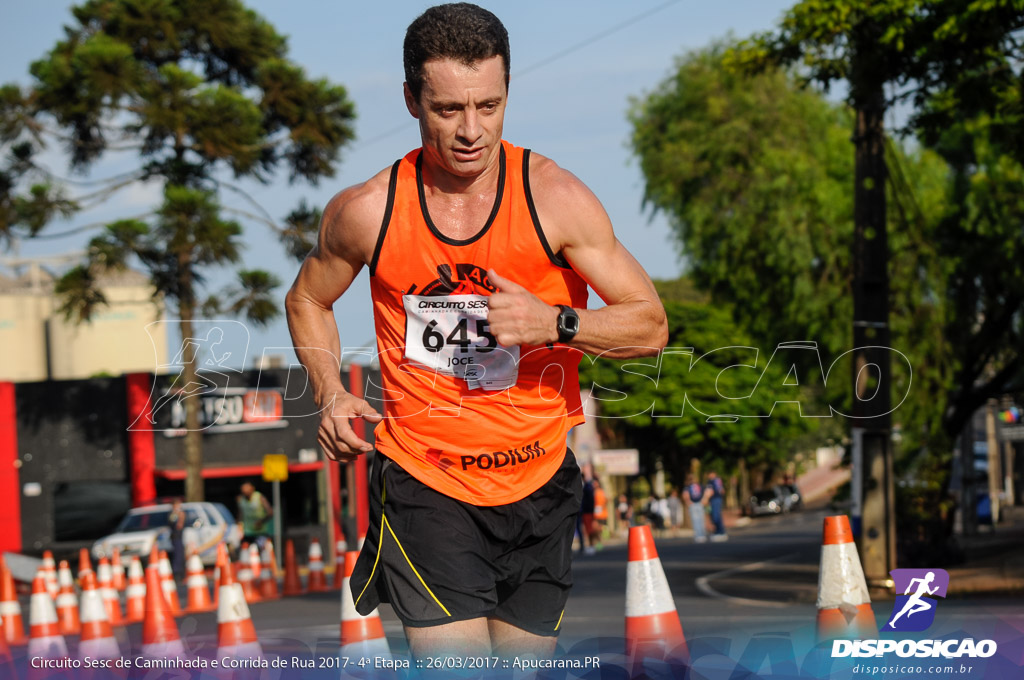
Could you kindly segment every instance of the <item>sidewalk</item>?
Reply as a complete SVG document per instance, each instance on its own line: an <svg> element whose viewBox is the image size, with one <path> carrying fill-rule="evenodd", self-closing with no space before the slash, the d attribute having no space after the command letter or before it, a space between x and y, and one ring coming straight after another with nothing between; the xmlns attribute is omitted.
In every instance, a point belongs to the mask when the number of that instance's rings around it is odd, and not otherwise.
<svg viewBox="0 0 1024 680"><path fill-rule="evenodd" d="M1003 517L998 526L983 533L958 539L967 559L966 563L948 568L950 576L949 593L953 595L1024 595L1024 506L1003 508Z"/></svg>

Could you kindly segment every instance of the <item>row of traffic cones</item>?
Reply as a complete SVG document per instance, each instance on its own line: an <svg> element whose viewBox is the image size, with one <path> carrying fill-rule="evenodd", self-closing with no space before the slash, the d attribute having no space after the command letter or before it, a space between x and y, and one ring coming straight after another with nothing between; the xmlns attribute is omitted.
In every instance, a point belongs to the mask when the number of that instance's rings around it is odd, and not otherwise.
<svg viewBox="0 0 1024 680"><path fill-rule="evenodd" d="M652 659L685 664L688 659L688 649L676 608L648 526L636 526L629 530L625 635L628 652L637 664ZM847 516L826 517L824 521L818 593L816 629L818 640L877 638L878 630L871 605L868 589Z"/></svg>

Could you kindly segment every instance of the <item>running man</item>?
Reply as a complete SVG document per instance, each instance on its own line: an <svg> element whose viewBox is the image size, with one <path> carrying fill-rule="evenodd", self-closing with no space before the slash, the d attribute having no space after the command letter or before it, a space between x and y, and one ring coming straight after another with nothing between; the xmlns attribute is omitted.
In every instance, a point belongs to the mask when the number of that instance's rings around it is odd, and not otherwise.
<svg viewBox="0 0 1024 680"><path fill-rule="evenodd" d="M568 430L583 421L577 369L582 352L623 358L655 355L668 341L665 313L648 275L617 240L600 201L574 176L546 158L501 139L510 78L507 30L492 13L467 3L430 8L409 26L404 43L405 106L418 122L422 146L363 183L340 192L325 208L317 243L304 262L285 301L292 338L322 412L318 441L331 459L348 462L374 448L351 430L351 417L377 424L370 484L370 528L350 585L360 613L388 601L403 623L412 653L418 658L440 653L551 656L571 584L571 546L582 490L579 467L565 443ZM385 402L384 415L345 391L339 376L340 342L332 307L364 265L368 268ZM600 309L587 309L587 284L607 303Z"/></svg>
<svg viewBox="0 0 1024 680"><path fill-rule="evenodd" d="M902 616L906 614L907 618L916 613L929 610L934 606L930 603L922 600L923 595L933 595L939 588L938 584L932 588L927 587L935 580L935 573L930 571L922 578L911 579L903 595L909 595L915 583L919 584L916 592L910 596L904 606L892 619L888 624L888 628L894 628L893 624Z"/></svg>

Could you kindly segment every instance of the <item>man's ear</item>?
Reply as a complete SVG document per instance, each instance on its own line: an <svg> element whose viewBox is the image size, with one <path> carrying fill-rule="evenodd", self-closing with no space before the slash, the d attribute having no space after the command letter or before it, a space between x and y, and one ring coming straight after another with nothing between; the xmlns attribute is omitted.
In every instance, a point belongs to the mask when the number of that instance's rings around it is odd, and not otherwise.
<svg viewBox="0 0 1024 680"><path fill-rule="evenodd" d="M419 118L419 105L410 88L407 82L403 82L404 97L407 109L412 116L417 119Z"/></svg>

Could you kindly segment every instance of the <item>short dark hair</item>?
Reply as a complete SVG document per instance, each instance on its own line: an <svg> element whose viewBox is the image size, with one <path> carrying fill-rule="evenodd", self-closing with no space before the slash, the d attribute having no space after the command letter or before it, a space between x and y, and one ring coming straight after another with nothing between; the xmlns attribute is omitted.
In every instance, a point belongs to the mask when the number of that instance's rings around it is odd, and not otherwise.
<svg viewBox="0 0 1024 680"><path fill-rule="evenodd" d="M407 30L403 47L405 77L412 94L418 101L422 89L423 81L423 65L429 60L447 58L457 60L467 65L496 56L501 56L504 61L506 88L509 82L510 52L507 31L499 19L491 12L471 3L453 3L431 7L411 23Z"/></svg>

